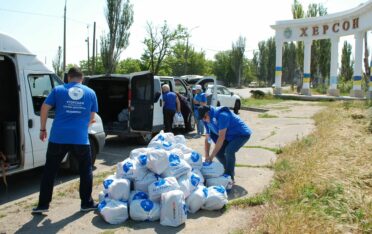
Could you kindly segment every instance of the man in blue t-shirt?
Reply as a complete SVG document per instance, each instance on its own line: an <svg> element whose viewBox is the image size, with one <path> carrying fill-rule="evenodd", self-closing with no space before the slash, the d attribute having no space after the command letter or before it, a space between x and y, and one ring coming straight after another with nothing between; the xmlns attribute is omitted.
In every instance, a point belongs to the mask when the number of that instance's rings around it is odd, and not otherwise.
<svg viewBox="0 0 372 234"><path fill-rule="evenodd" d="M172 130L173 118L176 112L178 113L181 112L180 107L180 102L176 94L176 93L170 91L170 89L169 85L165 84L162 87L164 106L163 106L164 126L164 132L171 132Z"/></svg>
<svg viewBox="0 0 372 234"><path fill-rule="evenodd" d="M225 170L225 174L230 175L234 182L235 166L235 154L249 139L252 133L252 131L246 123L237 115L232 112L226 107L201 106L198 110L200 120L203 120L207 134L205 141L205 153L206 161L212 161L216 157L224 166ZM210 140L214 141L215 146L211 154L210 153Z"/></svg>
<svg viewBox="0 0 372 234"><path fill-rule="evenodd" d="M89 211L98 208L91 197L93 181L91 152L88 135L88 128L90 124L94 122L94 116L98 111L98 107L96 95L93 90L82 84L83 78L83 74L76 66L68 70L68 79L69 83L55 87L46 99L41 108L40 115L40 140L45 141L47 138L47 133L46 124L48 116L48 111L55 107L55 118L53 122L50 134L46 158L46 162L43 175L41 182L38 206L32 210L32 214L40 214L47 211L52 198L54 182L55 177L61 162L69 151L72 156L76 158L79 164L80 180L80 187L79 189L81 201L81 211Z"/></svg>
<svg viewBox="0 0 372 234"><path fill-rule="evenodd" d="M194 88L196 93L193 99L194 109L194 113L195 119L197 122L197 133L196 137L199 137L204 134L204 125L202 120L199 120L198 113L198 108L201 106L205 106L207 103L207 99L205 93L202 92L202 88L201 85L195 85L195 87Z"/></svg>

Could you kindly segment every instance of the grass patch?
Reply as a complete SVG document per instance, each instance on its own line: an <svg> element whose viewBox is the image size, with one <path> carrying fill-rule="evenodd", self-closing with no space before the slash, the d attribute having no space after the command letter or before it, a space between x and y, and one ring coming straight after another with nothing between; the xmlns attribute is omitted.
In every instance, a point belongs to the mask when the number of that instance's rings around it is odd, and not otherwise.
<svg viewBox="0 0 372 234"><path fill-rule="evenodd" d="M267 201L268 197L268 192L264 192L264 193L256 195L256 196L246 198L236 199L228 202L227 207L227 209L231 207L245 208L248 207L262 205Z"/></svg>
<svg viewBox="0 0 372 234"><path fill-rule="evenodd" d="M0 214L0 219L6 217L6 214Z"/></svg>
<svg viewBox="0 0 372 234"><path fill-rule="evenodd" d="M275 148L260 146L244 146L244 148L256 148L268 150L273 152L277 154L281 154L282 153L282 149L280 148Z"/></svg>
<svg viewBox="0 0 372 234"><path fill-rule="evenodd" d="M268 168L270 169L274 167L271 165L253 165L239 164L235 164L235 167L241 167L256 168Z"/></svg>
<svg viewBox="0 0 372 234"><path fill-rule="evenodd" d="M243 99L241 100L242 104L242 106L251 107L260 107L271 104L275 104L280 103L286 100L281 99L279 98L277 98L271 95L264 95L266 96L260 99L251 98Z"/></svg>
<svg viewBox="0 0 372 234"><path fill-rule="evenodd" d="M258 115L258 118L278 118L278 116L269 114L267 113L262 113Z"/></svg>
<svg viewBox="0 0 372 234"><path fill-rule="evenodd" d="M257 223L256 231L260 233L320 233L346 233L372 233L372 174L371 169L372 153L372 145L367 143L367 139L371 137L368 129L370 120L360 116L367 116L366 112L368 107L365 102L335 102L328 104L328 107L314 117L316 129L312 134L284 148L282 153L274 165L276 185L270 187L270 196L264 196L266 204L263 217ZM247 206L251 203L247 201Z"/></svg>

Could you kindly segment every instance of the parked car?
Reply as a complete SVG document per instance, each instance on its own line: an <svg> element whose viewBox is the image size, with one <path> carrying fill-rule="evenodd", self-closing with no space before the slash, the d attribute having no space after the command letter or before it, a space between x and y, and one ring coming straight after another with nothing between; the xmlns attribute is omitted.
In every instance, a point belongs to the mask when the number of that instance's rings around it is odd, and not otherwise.
<svg viewBox="0 0 372 234"><path fill-rule="evenodd" d="M217 106L224 106L228 107L233 110L235 114L239 114L238 113L241 107L241 100L240 96L229 90L229 89L222 85L217 85ZM214 85L209 85L206 91L206 95L210 95L211 94L214 87Z"/></svg>
<svg viewBox="0 0 372 234"><path fill-rule="evenodd" d="M46 161L46 154L48 142L44 142L39 139L40 127L40 109L43 102L55 86L63 84L63 82L55 73L51 71L33 54L17 40L5 34L0 33L0 141L0 150L5 156L8 167L3 175L8 175L39 167L44 165ZM100 117L96 114L95 118L96 122L89 127L89 137L92 153L92 160L94 164L96 156L102 149L105 143L105 135ZM65 166L75 172L78 167L78 162L67 154L63 161ZM54 117L54 110L52 109L49 113L46 127L49 133ZM1 164L3 159L0 159Z"/></svg>

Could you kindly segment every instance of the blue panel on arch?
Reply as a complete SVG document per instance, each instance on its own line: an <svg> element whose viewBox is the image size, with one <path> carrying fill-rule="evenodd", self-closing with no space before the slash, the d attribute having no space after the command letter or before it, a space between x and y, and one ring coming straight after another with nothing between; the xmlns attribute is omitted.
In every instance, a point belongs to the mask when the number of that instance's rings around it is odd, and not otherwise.
<svg viewBox="0 0 372 234"><path fill-rule="evenodd" d="M362 76L354 76L353 80L355 81L359 81L362 80Z"/></svg>
<svg viewBox="0 0 372 234"><path fill-rule="evenodd" d="M304 73L304 78L310 78L311 74L310 76L310 73Z"/></svg>
<svg viewBox="0 0 372 234"><path fill-rule="evenodd" d="M276 68L275 66L275 71L282 71L282 67L281 66L277 66Z"/></svg>

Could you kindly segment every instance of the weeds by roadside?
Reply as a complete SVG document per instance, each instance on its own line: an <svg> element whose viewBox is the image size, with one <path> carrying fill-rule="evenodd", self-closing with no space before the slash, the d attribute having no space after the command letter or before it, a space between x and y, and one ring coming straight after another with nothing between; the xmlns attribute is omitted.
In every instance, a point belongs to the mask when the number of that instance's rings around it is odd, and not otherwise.
<svg viewBox="0 0 372 234"><path fill-rule="evenodd" d="M368 107L363 102L330 103L328 108L314 117L317 128L313 134L284 148L282 153L274 165L275 175L275 185L268 189L264 196L255 198L268 203L263 218L255 230L260 233L333 233L337 232L372 233L372 173L371 169L372 155L372 146L370 142L372 136L369 130L370 119L363 117ZM245 205L253 205L252 201L240 201Z"/></svg>
<svg viewBox="0 0 372 234"><path fill-rule="evenodd" d="M277 98L272 95L268 95L268 93L265 97L258 99L252 98L242 99L242 106L251 107L255 107L264 106L266 105L279 103L285 101L285 100L278 98Z"/></svg>

